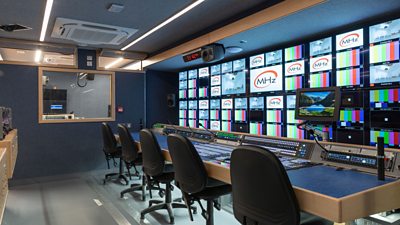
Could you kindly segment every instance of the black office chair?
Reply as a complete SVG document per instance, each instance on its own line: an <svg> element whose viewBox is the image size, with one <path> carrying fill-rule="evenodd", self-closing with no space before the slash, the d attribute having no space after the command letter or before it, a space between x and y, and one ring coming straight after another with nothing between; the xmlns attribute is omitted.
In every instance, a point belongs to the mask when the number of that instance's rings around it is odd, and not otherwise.
<svg viewBox="0 0 400 225"><path fill-rule="evenodd" d="M133 167L135 171L134 175L140 177L140 175L136 167L136 165L142 164L142 155L139 151L138 147L128 129L125 125L118 125L118 130L122 151L122 159L126 166L128 173L130 179L132 179L132 175L130 169ZM145 179L146 178L142 177L142 184L132 184L130 188L123 190L120 194L121 198L123 198L124 194L140 190L142 191L142 200L145 200Z"/></svg>
<svg viewBox="0 0 400 225"><path fill-rule="evenodd" d="M334 223L305 214L301 215L298 203L292 186L285 169L279 159L271 151L255 146L240 146L233 151L231 157L230 171L232 187L233 209L235 217L241 224L248 225L310 225L323 225L328 224L332 225ZM302 219L303 215L308 218Z"/></svg>
<svg viewBox="0 0 400 225"><path fill-rule="evenodd" d="M196 201L198 202L202 210L202 214L206 221L206 225L214 225L213 215L215 206L219 211L221 206L218 202L218 197L231 193L231 186L225 183L209 178L202 160L192 143L187 138L177 134L172 134L167 137L169 153L170 153L175 170L175 179L184 196L185 203L190 206ZM201 199L207 201L207 210L205 210L200 201ZM193 217L189 209L190 218L193 222Z"/></svg>
<svg viewBox="0 0 400 225"><path fill-rule="evenodd" d="M144 219L145 214L158 210L163 209L169 210L168 211L170 222L172 224L174 223L174 219L173 208L186 208L186 205L177 202L173 202L171 192L174 189L171 183L174 179L174 170L172 164L166 164L159 145L155 136L150 129L144 129L140 131L140 142L142 151L143 163L143 172L147 175L148 186L151 192L152 182L153 181L161 183L166 185L165 194L165 201L153 200L149 200L149 208L144 209L141 213L141 219Z"/></svg>
<svg viewBox="0 0 400 225"><path fill-rule="evenodd" d="M123 164L121 156L122 156L122 151L120 146L118 146L117 141L113 133L111 128L108 124L103 122L102 125L103 149L107 163L108 169L110 169L110 165L108 161L113 160L115 167L117 164L114 159L119 159L119 173L110 173L105 175L105 179L103 181L104 185L111 177L116 177L125 181L127 186L128 182L129 183L127 178L123 175Z"/></svg>

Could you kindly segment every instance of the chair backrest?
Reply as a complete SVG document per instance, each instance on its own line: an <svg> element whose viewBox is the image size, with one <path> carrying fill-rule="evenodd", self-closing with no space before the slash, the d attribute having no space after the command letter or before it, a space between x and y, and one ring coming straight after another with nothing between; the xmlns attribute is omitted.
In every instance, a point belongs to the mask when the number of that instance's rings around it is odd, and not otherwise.
<svg viewBox="0 0 400 225"><path fill-rule="evenodd" d="M134 140L127 127L123 125L119 124L118 127L118 131L121 144L122 152L122 158L125 162L129 163L134 161L138 158L138 154L139 150L137 145Z"/></svg>
<svg viewBox="0 0 400 225"><path fill-rule="evenodd" d="M273 153L266 149L254 146L241 146L233 150L231 157L230 171L232 188L233 208L234 214L236 219L243 224L276 225L274 224L285 225L300 225L300 211L296 197L285 169L280 161Z"/></svg>
<svg viewBox="0 0 400 225"><path fill-rule="evenodd" d="M174 167L175 175L175 179L179 185L179 188L183 191L187 193L196 193L201 191L205 188L207 184L207 180L208 176L204 166L203 162L194 146L187 138L177 134L172 134L167 137L168 147L169 152L171 156Z"/></svg>
<svg viewBox="0 0 400 225"><path fill-rule="evenodd" d="M111 128L107 123L103 122L102 124L102 128L103 146L103 150L106 154L110 154L116 152L117 150L117 141L113 133Z"/></svg>
<svg viewBox="0 0 400 225"><path fill-rule="evenodd" d="M155 136L151 130L147 129L144 129L140 131L140 144L142 152L143 166L143 172L150 176L157 176L162 174L164 169L165 161L161 151L161 149Z"/></svg>

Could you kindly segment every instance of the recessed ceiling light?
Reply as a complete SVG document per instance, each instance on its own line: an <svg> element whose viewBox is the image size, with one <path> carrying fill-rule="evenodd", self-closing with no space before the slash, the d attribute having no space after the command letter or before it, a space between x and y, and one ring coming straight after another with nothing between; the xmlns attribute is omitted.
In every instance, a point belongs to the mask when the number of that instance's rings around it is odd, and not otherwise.
<svg viewBox="0 0 400 225"><path fill-rule="evenodd" d="M40 50L36 50L35 52L35 56L34 60L37 64L38 63L41 61L42 51Z"/></svg>
<svg viewBox="0 0 400 225"><path fill-rule="evenodd" d="M224 49L229 53L233 54L238 53L244 50L242 49L244 48L237 46L229 46Z"/></svg>
<svg viewBox="0 0 400 225"><path fill-rule="evenodd" d="M153 28L149 31L144 34L140 37L130 43L121 49L123 51L127 49L140 41L156 31L173 21L179 17L183 15L198 5L205 1L206 0L197 0L191 4L176 14L166 20L157 26Z"/></svg>
<svg viewBox="0 0 400 225"><path fill-rule="evenodd" d="M46 33L49 20L52 8L53 2L53 0L47 0L46 5L43 21L42 26L40 37L40 41L43 42L45 38Z"/></svg>
<svg viewBox="0 0 400 225"><path fill-rule="evenodd" d="M105 66L105 69L107 69L111 68L122 61L123 60L125 59L122 57L121 57L117 59Z"/></svg>

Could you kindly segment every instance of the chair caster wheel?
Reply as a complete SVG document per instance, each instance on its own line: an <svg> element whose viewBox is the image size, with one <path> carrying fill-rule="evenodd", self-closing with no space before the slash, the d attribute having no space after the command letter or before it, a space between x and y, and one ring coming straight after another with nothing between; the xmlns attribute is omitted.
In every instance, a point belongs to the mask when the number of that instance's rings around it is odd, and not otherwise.
<svg viewBox="0 0 400 225"><path fill-rule="evenodd" d="M194 215L195 214L196 216L197 212L197 208L193 208L195 209L192 209Z"/></svg>
<svg viewBox="0 0 400 225"><path fill-rule="evenodd" d="M124 195L122 194L120 194L120 198L124 198Z"/></svg>
<svg viewBox="0 0 400 225"><path fill-rule="evenodd" d="M159 191L159 193L158 193L161 198L163 198L165 195L164 191Z"/></svg>

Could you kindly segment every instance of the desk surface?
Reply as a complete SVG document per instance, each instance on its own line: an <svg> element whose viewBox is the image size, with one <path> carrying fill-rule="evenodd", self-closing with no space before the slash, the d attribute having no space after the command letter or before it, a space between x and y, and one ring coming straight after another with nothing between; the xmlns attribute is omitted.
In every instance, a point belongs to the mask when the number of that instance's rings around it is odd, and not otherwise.
<svg viewBox="0 0 400 225"><path fill-rule="evenodd" d="M337 222L344 222L369 215L375 213L396 208L399 205L396 202L400 194L399 188L400 184L400 180L388 179L384 181L378 181L376 176L352 170L337 170L333 167L319 165L317 166L288 171L288 175L295 190L301 209L305 211L325 218ZM206 162L206 167L211 177L227 182L231 181L230 180L229 168L215 164ZM156 134L157 139L160 145L163 150L168 150L167 141L167 136ZM139 141L139 133L131 133L135 140Z"/></svg>

